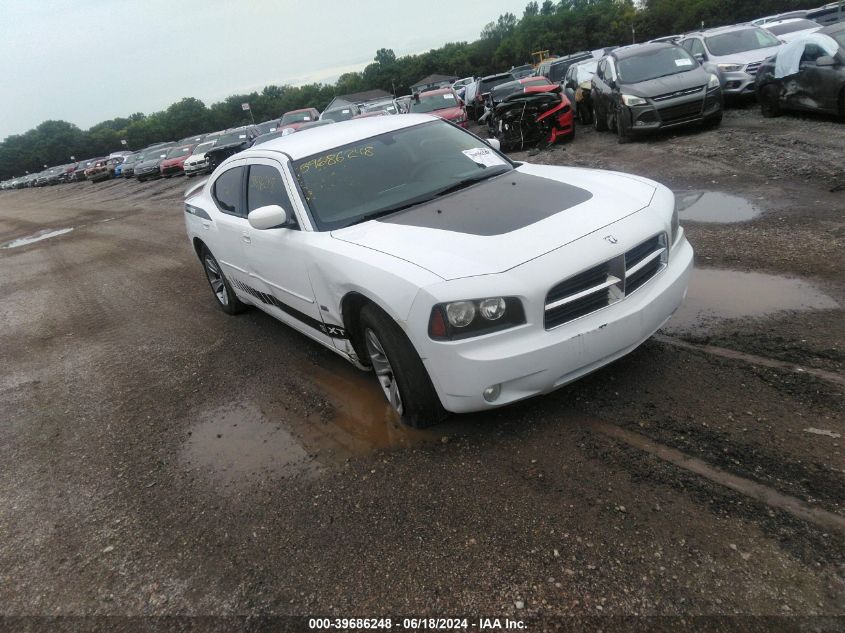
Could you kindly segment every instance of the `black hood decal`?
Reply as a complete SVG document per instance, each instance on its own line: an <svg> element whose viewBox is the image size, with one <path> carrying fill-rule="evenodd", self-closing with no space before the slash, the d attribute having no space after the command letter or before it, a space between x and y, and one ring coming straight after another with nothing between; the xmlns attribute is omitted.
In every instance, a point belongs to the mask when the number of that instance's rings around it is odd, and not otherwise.
<svg viewBox="0 0 845 633"><path fill-rule="evenodd" d="M484 236L500 235L523 228L592 199L592 193L584 189L550 179L527 174L515 170L442 198L422 204L378 221Z"/></svg>

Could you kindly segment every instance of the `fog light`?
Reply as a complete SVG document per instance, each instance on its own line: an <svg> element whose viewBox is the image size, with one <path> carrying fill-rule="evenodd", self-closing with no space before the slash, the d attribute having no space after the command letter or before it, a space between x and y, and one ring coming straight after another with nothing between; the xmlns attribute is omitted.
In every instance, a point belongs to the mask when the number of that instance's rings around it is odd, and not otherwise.
<svg viewBox="0 0 845 633"><path fill-rule="evenodd" d="M486 388L483 392L483 397L486 402L491 403L495 401L499 396L501 392L501 384L497 384Z"/></svg>

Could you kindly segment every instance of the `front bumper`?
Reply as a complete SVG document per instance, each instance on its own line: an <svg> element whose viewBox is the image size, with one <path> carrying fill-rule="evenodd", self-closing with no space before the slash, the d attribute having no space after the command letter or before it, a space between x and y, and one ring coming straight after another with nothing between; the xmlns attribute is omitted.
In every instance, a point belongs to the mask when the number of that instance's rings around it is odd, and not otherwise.
<svg viewBox="0 0 845 633"><path fill-rule="evenodd" d="M164 166L160 167L160 171L161 175L174 175L183 173L184 170L182 162L178 164Z"/></svg>
<svg viewBox="0 0 845 633"><path fill-rule="evenodd" d="M756 83L756 69L752 74L744 70L729 72L721 71L721 80L723 94L731 96L750 95L755 93Z"/></svg>
<svg viewBox="0 0 845 633"><path fill-rule="evenodd" d="M134 176L137 178L156 178L160 177L159 165L151 168L145 168L141 170L137 169L134 170Z"/></svg>
<svg viewBox="0 0 845 633"><path fill-rule="evenodd" d="M447 410L458 413L489 409L552 391L608 364L630 352L654 334L672 315L684 300L693 264L693 250L681 231L670 253L665 267L646 283L621 301L549 330L544 329L542 311L537 311L537 297L523 297L528 323L502 332L458 341L440 342L418 339L414 340L443 405ZM571 259L561 253L552 253L522 266L519 277L526 282L543 280L542 297L557 278L549 270L549 264L571 265ZM493 403L487 402L482 395L485 388L501 385L501 393ZM427 317L428 307L423 303L412 310L411 318ZM495 296L497 283L493 281L489 289ZM583 253L595 252L596 243ZM491 296L483 291L472 296ZM507 289L500 287L499 292L507 295Z"/></svg>
<svg viewBox="0 0 845 633"><path fill-rule="evenodd" d="M210 167L208 160L202 161L204 162L188 163L187 162L183 165L184 173L193 175L196 174L200 174L206 172Z"/></svg>
<svg viewBox="0 0 845 633"><path fill-rule="evenodd" d="M719 115L723 107L723 98L720 90L718 88L691 96L686 96L659 102L649 100L645 105L629 106L622 106L621 113L623 126L626 132L635 133L652 131L662 129L667 129L707 120Z"/></svg>

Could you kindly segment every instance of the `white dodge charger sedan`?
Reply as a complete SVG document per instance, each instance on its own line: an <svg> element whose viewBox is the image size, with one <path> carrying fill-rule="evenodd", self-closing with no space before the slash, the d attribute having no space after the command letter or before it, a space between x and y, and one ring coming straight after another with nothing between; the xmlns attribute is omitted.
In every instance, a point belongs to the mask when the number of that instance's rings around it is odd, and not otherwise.
<svg viewBox="0 0 845 633"><path fill-rule="evenodd" d="M187 232L221 309L232 315L252 304L365 369L373 370L389 402L409 425L426 426L453 412L481 411L554 390L630 352L660 328L684 301L694 254L679 224L672 191L654 181L616 172L514 163L489 143L447 122L425 115L404 115L353 120L281 137L230 157L208 179L188 192L185 205Z"/></svg>

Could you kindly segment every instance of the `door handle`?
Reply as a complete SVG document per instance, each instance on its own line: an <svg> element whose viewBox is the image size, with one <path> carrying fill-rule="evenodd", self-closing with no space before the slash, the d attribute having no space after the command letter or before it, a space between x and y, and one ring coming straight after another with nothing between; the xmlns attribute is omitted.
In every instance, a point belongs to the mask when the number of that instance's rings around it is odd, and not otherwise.
<svg viewBox="0 0 845 633"><path fill-rule="evenodd" d="M242 240L246 243L251 243L251 239L249 233L243 230L242 235Z"/></svg>

